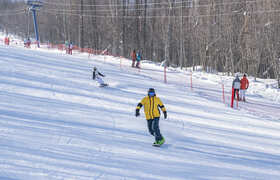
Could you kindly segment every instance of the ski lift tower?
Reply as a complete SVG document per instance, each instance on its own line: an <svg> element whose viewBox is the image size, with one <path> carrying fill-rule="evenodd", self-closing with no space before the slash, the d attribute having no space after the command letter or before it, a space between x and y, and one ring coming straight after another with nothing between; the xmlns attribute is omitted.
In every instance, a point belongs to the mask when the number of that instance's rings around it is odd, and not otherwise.
<svg viewBox="0 0 280 180"><path fill-rule="evenodd" d="M27 5L31 7L29 7L30 12L31 10L33 14L34 26L36 37L37 44L38 48L40 47L39 40L38 28L36 16L36 11L40 9L40 7L44 4L39 0L27 0Z"/></svg>

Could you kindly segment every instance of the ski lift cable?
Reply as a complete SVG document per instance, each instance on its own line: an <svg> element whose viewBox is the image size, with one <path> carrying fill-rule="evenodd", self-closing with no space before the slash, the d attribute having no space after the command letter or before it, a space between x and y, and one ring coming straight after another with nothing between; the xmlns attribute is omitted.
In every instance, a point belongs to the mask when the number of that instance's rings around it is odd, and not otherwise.
<svg viewBox="0 0 280 180"><path fill-rule="evenodd" d="M222 6L226 5L243 4L248 4L261 2L268 1L266 0L249 0L251 1L239 2L232 2L224 3L206 4L190 5L184 7L205 7ZM152 3L130 4L125 7L128 7L133 6L131 7L140 6L144 6L161 5L170 5L170 3L168 2L162 2L158 3ZM106 4L98 5L83 4L82 6L87 7L109 7L107 6L114 7L122 7L126 5L115 4L111 4L105 5ZM63 3L62 3L44 2L45 5L65 6L79 7L82 5L78 4L71 4L71 5ZM195 3L194 1L180 1L178 2L173 2L174 5L177 6L177 4L183 4L188 3L186 4Z"/></svg>
<svg viewBox="0 0 280 180"><path fill-rule="evenodd" d="M7 10L9 11L5 10L0 10L0 14L6 14L20 12L25 10L27 9L17 9L13 10ZM7 12L9 13L6 13Z"/></svg>
<svg viewBox="0 0 280 180"><path fill-rule="evenodd" d="M145 3L147 4L143 3L133 4L128 4L128 6L142 6L149 5L147 6L154 5L168 5L171 3L167 2L162 2L158 3ZM104 5L106 4L98 5L92 5L88 4L84 4L81 6L87 7L85 6L92 7L106 7L111 6L118 7L122 7L125 5L115 4L111 5L113 4ZM68 5L64 3L57 3L49 2L45 2L43 3L47 5L50 4L48 5L64 6L69 6L69 3ZM186 1L182 2L174 2L175 4L190 3L194 1L192 1ZM71 4L71 6L76 6L80 7L81 5L79 4Z"/></svg>
<svg viewBox="0 0 280 180"><path fill-rule="evenodd" d="M207 17L224 16L242 15L244 15L243 12L237 12L239 13L233 12L235 13L228 13L212 14L198 15L180 16L170 16L166 15L160 16L146 16L146 18L169 18L169 17L173 18L177 18L181 17L186 18L200 18ZM110 16L102 15L92 15L72 13L55 12L44 10L41 11L50 14L59 15L67 15L78 16L89 17L106 18L125 18L127 19L138 18L142 16L134 16L136 15L128 16L116 16L108 15ZM270 13L268 14L275 13L280 13L280 10L259 10L261 11L256 11L248 13L249 14L259 14Z"/></svg>
<svg viewBox="0 0 280 180"><path fill-rule="evenodd" d="M26 13L25 10L24 11L15 13L0 13L0 16L12 16L16 15L25 14Z"/></svg>
<svg viewBox="0 0 280 180"><path fill-rule="evenodd" d="M116 11L139 11L160 10L168 10L171 8L169 7L158 7L156 8L126 8L116 9ZM78 9L47 9L51 11L55 11L72 12L79 12L82 10ZM102 9L92 10L85 10L84 8L83 12L110 12L113 10L109 9L103 10ZM188 8L194 7L189 5L187 6L183 5L181 6L177 6L173 7L173 9ZM221 5L225 5L240 4L240 2L231 2L231 3L224 4L226 3L219 4ZM197 5L196 8L199 7L207 7L210 5ZM264 0L259 0L262 1ZM254 2L256 2L255 0Z"/></svg>
<svg viewBox="0 0 280 180"><path fill-rule="evenodd" d="M168 10L171 8L167 7L169 8L151 8L143 9L145 8L138 9L140 8L134 8L116 9L116 11L125 11L123 10L128 11L143 11L147 10L145 11L154 10ZM82 10L76 9L77 10L69 9L48 9L48 10L54 11L75 12L79 12ZM113 10L109 9L103 10L101 9L97 9L99 10L83 10L83 12L110 12ZM174 9L185 7L186 7L188 6L184 6L180 7L174 7Z"/></svg>

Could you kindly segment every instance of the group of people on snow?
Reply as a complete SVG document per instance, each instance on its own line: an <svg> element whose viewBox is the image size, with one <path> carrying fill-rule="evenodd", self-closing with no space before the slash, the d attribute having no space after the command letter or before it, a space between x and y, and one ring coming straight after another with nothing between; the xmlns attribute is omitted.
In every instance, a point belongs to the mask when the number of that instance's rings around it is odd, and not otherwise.
<svg viewBox="0 0 280 180"><path fill-rule="evenodd" d="M160 131L159 127L160 113L161 115L159 108L163 112L165 120L167 117L167 112L165 107L159 97L156 96L155 89L151 87L148 91L147 96L144 97L138 104L136 108L135 115L136 117L140 116L140 110L144 105L145 118L146 116L148 130L150 134L154 136L155 140L156 141L152 144L155 146L160 146L164 144L165 140ZM96 67L94 67L93 70L92 79L96 81L99 85L101 87L108 86L108 84L104 83L102 77L105 77L105 75L98 71Z"/></svg>
<svg viewBox="0 0 280 180"><path fill-rule="evenodd" d="M165 140L160 131L159 124L160 117L161 113L160 113L162 110L165 120L167 117L167 112L165 107L160 98L156 96L155 89L153 88L149 88L147 95L140 101L136 107L135 114L136 117L140 116L140 110L143 106L144 107L144 111L147 122L147 125L149 133L155 138L155 142L152 144L155 146L160 146L165 143ZM246 90L247 90L249 86L249 82L246 76L246 74L244 74L241 80L239 78L238 73L232 83L232 88L234 92L234 97L235 99L235 94L237 95L237 99L245 102L246 100L245 96L246 94ZM100 87L103 87L108 85L101 78L106 76L105 75L98 71L96 67L95 68L94 66L93 71L92 79L97 81ZM133 50L131 54L132 60L132 67L140 68L139 67L141 57L140 53L136 53L136 50ZM136 63L137 61L136 66L135 65L135 61ZM239 95L240 92L240 97Z"/></svg>
<svg viewBox="0 0 280 180"><path fill-rule="evenodd" d="M24 40L24 47L29 48L30 48L31 44L31 41L29 37L28 38Z"/></svg>
<svg viewBox="0 0 280 180"><path fill-rule="evenodd" d="M73 44L71 41L70 44L67 40L65 43L66 54L68 54L72 55L73 45Z"/></svg>
<svg viewBox="0 0 280 180"><path fill-rule="evenodd" d="M246 90L247 90L249 86L249 82L246 76L246 74L244 74L242 79L240 80L238 75L238 73L232 83L233 95L234 97L232 98L235 98L235 94L237 94L237 99L245 102L246 100L245 96L246 94Z"/></svg>
<svg viewBox="0 0 280 180"><path fill-rule="evenodd" d="M136 53L136 52L135 48L131 53L132 63L132 67L140 68L140 62L142 59L142 57L140 51ZM135 64L136 61L136 66Z"/></svg>

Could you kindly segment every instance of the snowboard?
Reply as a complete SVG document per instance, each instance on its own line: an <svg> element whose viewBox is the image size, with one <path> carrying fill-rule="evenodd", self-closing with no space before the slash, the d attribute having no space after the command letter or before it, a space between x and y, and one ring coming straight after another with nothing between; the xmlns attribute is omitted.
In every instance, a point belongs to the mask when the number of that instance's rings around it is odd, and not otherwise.
<svg viewBox="0 0 280 180"><path fill-rule="evenodd" d="M153 146L158 147L162 146L165 142L165 140L163 136L162 139L160 143L161 144L157 144L153 143Z"/></svg>
<svg viewBox="0 0 280 180"><path fill-rule="evenodd" d="M152 146L156 147L160 147L164 144L153 144Z"/></svg>
<svg viewBox="0 0 280 180"><path fill-rule="evenodd" d="M157 147L161 147L164 143L165 145L165 142L161 144L152 144L152 146Z"/></svg>
<svg viewBox="0 0 280 180"><path fill-rule="evenodd" d="M103 85L99 85L99 87L106 87L110 85L107 84L101 84Z"/></svg>

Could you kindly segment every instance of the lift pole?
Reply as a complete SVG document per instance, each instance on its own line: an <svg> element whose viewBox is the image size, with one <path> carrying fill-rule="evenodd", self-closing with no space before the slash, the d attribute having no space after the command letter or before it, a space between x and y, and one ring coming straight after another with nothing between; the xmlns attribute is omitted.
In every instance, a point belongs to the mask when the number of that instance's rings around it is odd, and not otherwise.
<svg viewBox="0 0 280 180"><path fill-rule="evenodd" d="M44 4L41 1L37 0L28 0L27 3L28 6L30 6L29 10L32 11L34 24L34 27L36 38L38 48L40 48L38 28L36 15L36 11Z"/></svg>

